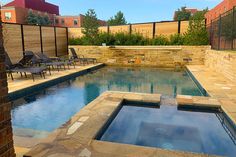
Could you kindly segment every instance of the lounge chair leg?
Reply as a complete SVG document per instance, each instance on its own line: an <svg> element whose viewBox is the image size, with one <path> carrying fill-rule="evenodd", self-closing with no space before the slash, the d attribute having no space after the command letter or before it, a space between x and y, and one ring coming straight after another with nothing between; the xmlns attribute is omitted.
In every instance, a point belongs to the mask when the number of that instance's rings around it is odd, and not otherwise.
<svg viewBox="0 0 236 157"><path fill-rule="evenodd" d="M23 77L22 73L20 72L21 77Z"/></svg>
<svg viewBox="0 0 236 157"><path fill-rule="evenodd" d="M27 78L26 72L25 74L24 72L25 78Z"/></svg>
<svg viewBox="0 0 236 157"><path fill-rule="evenodd" d="M32 75L33 83L35 81L33 72Z"/></svg>
<svg viewBox="0 0 236 157"><path fill-rule="evenodd" d="M40 73L40 77L42 78L42 73Z"/></svg>
<svg viewBox="0 0 236 157"><path fill-rule="evenodd" d="M45 74L46 73L42 72L43 77L45 80Z"/></svg>
<svg viewBox="0 0 236 157"><path fill-rule="evenodd" d="M11 72L10 74L12 81L14 80L13 75Z"/></svg>
<svg viewBox="0 0 236 157"><path fill-rule="evenodd" d="M51 76L51 70L50 66L48 67L49 73Z"/></svg>

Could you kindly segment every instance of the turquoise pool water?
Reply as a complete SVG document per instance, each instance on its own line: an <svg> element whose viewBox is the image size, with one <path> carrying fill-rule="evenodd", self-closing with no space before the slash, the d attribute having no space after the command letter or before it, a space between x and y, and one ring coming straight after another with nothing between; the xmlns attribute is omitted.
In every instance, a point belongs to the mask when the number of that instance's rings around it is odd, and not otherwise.
<svg viewBox="0 0 236 157"><path fill-rule="evenodd" d="M223 128L223 124L227 124L227 120L220 111L213 111L189 110L177 108L177 106L163 105L155 108L145 107L141 107L136 104L125 104L120 110L111 123L103 132L98 139L104 141L136 145L143 146L156 147L164 149L173 150L185 151L215 155L235 157L236 153L236 133L234 129L226 125Z"/></svg>
<svg viewBox="0 0 236 157"><path fill-rule="evenodd" d="M141 68L105 67L103 68L88 74L72 79L71 80L46 89L37 91L31 95L24 97L13 102L12 117L12 121L15 135L22 136L28 136L38 138L44 137L49 133L59 127L68 120L76 113L87 104L92 101L102 93L109 90L116 91L136 92L147 93L158 93L172 95L179 94L201 96L202 94L196 85L185 71L178 72L162 70L154 68Z"/></svg>

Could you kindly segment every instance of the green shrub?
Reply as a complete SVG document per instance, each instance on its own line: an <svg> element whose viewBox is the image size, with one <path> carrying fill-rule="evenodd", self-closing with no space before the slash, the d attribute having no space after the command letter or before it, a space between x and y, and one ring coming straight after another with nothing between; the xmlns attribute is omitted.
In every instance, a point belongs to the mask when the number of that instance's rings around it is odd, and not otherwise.
<svg viewBox="0 0 236 157"><path fill-rule="evenodd" d="M184 43L184 35L178 34L179 33L172 35L171 35L169 40L169 44L172 45L183 45Z"/></svg>
<svg viewBox="0 0 236 157"><path fill-rule="evenodd" d="M169 41L167 37L160 35L162 36L155 37L157 38L152 39L152 45L169 45Z"/></svg>
<svg viewBox="0 0 236 157"><path fill-rule="evenodd" d="M83 43L81 39L82 38L72 38L70 39L69 40L69 45L83 45Z"/></svg>
<svg viewBox="0 0 236 157"><path fill-rule="evenodd" d="M130 34L132 35L127 35L127 40L125 44L126 45L146 45L146 44L148 40L148 39L143 37L142 35L136 34Z"/></svg>
<svg viewBox="0 0 236 157"><path fill-rule="evenodd" d="M98 37L97 38L97 45L102 45L102 43L106 43L108 45L114 45L115 41L114 35L106 33L99 33Z"/></svg>
<svg viewBox="0 0 236 157"><path fill-rule="evenodd" d="M128 39L128 35L124 33L118 33L114 35L115 40L114 45L126 45L126 43Z"/></svg>

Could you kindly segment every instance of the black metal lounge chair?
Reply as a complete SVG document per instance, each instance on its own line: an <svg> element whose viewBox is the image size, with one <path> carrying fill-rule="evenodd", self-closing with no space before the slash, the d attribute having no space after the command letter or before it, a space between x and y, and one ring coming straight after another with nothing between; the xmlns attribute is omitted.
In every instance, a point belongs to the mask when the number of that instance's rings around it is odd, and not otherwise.
<svg viewBox="0 0 236 157"><path fill-rule="evenodd" d="M65 65L67 65L69 70L69 66L73 66L74 66L75 69L75 64L73 61L67 60L63 60L57 57L51 58L44 54L45 53L38 52L40 53L35 53L35 55L40 63L41 64L48 66L50 69L50 67L54 68L54 66L56 66L59 72L59 68L64 67L65 70Z"/></svg>
<svg viewBox="0 0 236 157"><path fill-rule="evenodd" d="M11 60L10 59L10 58L6 52L5 55L5 60L6 70L9 75L10 75L12 80L14 80L12 73L20 73L22 77L22 73L24 73L26 77L27 77L26 73L30 73L32 77L33 81L35 81L34 75L39 75L44 78L45 78L45 73L43 72L47 69L43 67L26 67L24 66L28 65L30 60L31 60L30 56L25 57L25 56L16 64L12 64Z"/></svg>
<svg viewBox="0 0 236 157"><path fill-rule="evenodd" d="M87 64L92 63L94 64L97 63L97 59L95 58L86 58L82 55L77 55L77 54L74 48L69 48L70 51L72 55L71 59L72 59L83 64Z"/></svg>

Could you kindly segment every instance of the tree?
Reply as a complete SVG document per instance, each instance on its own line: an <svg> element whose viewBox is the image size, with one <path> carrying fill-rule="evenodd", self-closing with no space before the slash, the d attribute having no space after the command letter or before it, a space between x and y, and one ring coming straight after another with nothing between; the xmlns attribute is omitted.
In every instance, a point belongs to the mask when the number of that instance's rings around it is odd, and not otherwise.
<svg viewBox="0 0 236 157"><path fill-rule="evenodd" d="M99 29L98 31L99 25L96 13L95 13L94 9L89 9L85 15L84 22L83 20L82 27L83 27L82 32L85 36L90 44L95 44L96 40L96 38L98 35Z"/></svg>
<svg viewBox="0 0 236 157"><path fill-rule="evenodd" d="M52 23L47 15L46 16L40 17L40 24L43 25L48 25L52 24Z"/></svg>
<svg viewBox="0 0 236 157"><path fill-rule="evenodd" d="M118 13L117 11L117 14L113 17L112 17L107 21L108 25L112 26L115 25L122 25L127 24L127 22L124 15L120 10Z"/></svg>
<svg viewBox="0 0 236 157"><path fill-rule="evenodd" d="M48 16L46 15L47 16L42 16L35 14L31 11L29 11L29 13L27 17L27 22L28 24L39 25L50 25L51 23L51 22Z"/></svg>
<svg viewBox="0 0 236 157"><path fill-rule="evenodd" d="M187 8L185 7L181 7L181 9L177 9L179 10L175 12L175 16L174 19L175 21L184 20L189 20L191 16L191 13L185 9Z"/></svg>
<svg viewBox="0 0 236 157"><path fill-rule="evenodd" d="M27 23L30 24L39 24L40 21L38 16L36 15L31 11L29 11L27 18Z"/></svg>
<svg viewBox="0 0 236 157"><path fill-rule="evenodd" d="M189 45L205 45L209 44L209 39L207 30L205 24L205 13L208 11L206 10L202 10L204 11L199 11L193 15L190 19L189 23L189 27L186 34L185 35L184 44Z"/></svg>

